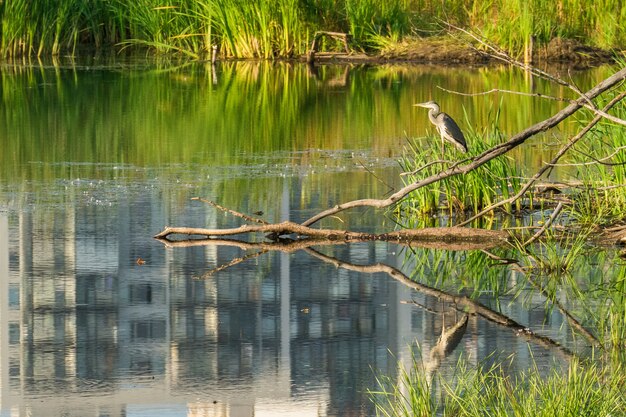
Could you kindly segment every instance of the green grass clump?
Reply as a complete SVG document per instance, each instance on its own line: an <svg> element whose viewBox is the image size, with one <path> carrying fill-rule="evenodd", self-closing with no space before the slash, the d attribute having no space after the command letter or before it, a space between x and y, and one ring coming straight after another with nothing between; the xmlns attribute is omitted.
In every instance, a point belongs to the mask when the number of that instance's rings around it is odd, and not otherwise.
<svg viewBox="0 0 626 417"><path fill-rule="evenodd" d="M521 187L520 182L521 174L514 160L507 155L493 160L466 174L449 177L433 184L415 191L397 207L398 214L421 217L443 212L456 215L475 213L488 206L517 193ZM441 153L439 136L409 141L408 148L399 163L405 172L420 171L404 176L406 183L413 183L442 171L456 161L463 159L465 155L460 153L449 144L445 144L443 159ZM470 147L469 154L478 154L504 140L495 128L492 132L485 131L481 133L471 130L465 135ZM521 199L505 205L501 208L507 212L521 210Z"/></svg>
<svg viewBox="0 0 626 417"><path fill-rule="evenodd" d="M571 181L573 185L571 194L573 205L570 211L570 216L579 223L584 225L607 226L626 221L626 213L623 209L626 205L626 131L623 126L618 125L608 122L601 122L579 142L563 162L569 175L566 181ZM613 115L622 119L626 118L626 105L622 102L616 105L611 111ZM579 123L583 124L588 121L582 119ZM606 97L607 102L613 97Z"/></svg>
<svg viewBox="0 0 626 417"><path fill-rule="evenodd" d="M537 0L497 0L492 2L474 1L470 7L468 26L481 29L483 35L513 55L521 56L529 45L533 36L537 45L545 45L552 39L558 37L580 40L584 39L593 46L610 49L626 43L626 30L620 22L626 15L626 6L622 2L606 1L591 3L584 0L559 1Z"/></svg>
<svg viewBox="0 0 626 417"><path fill-rule="evenodd" d="M573 360L564 372L556 368L544 377L536 367L519 375L508 375L503 364L497 363L489 367L469 367L463 358L457 365L454 382L449 382L440 377L431 383L427 379L420 361L414 359L411 368L407 370L401 364L398 378L378 377L380 390L370 392L379 416L397 417L402 416L453 416L457 417L486 415L493 416L611 416L626 416L626 398L623 385L626 381L626 372L620 367L611 369L595 364L585 364L578 360ZM432 395L431 388L436 382L441 388L442 396Z"/></svg>

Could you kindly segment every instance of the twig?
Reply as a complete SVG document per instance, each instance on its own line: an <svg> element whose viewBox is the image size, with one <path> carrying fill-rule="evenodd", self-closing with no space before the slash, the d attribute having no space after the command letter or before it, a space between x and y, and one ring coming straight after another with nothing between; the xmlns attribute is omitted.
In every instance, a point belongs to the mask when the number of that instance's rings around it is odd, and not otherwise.
<svg viewBox="0 0 626 417"><path fill-rule="evenodd" d="M538 170L522 187L519 192L511 197L491 205L482 210L481 211L465 221L457 225L462 226L466 225L501 206L514 202L526 193L535 182L547 171L552 168L567 151L596 125L601 120L601 116L596 116L576 135L569 140L557 153L550 162ZM619 96L616 97L603 108L607 111L626 96L626 92L622 92Z"/></svg>
<svg viewBox="0 0 626 417"><path fill-rule="evenodd" d="M203 202L232 215L243 219L247 221L262 224L270 224L264 220L259 218L255 218L239 212L233 210L222 206L216 203L209 200L204 199L200 197L192 197L191 200L195 200Z"/></svg>
<svg viewBox="0 0 626 417"><path fill-rule="evenodd" d="M415 300L411 300L409 301L401 301L402 304L411 304L416 306L423 310L432 314L442 314L442 311L438 311L434 309L430 308L423 304L418 302Z"/></svg>
<svg viewBox="0 0 626 417"><path fill-rule="evenodd" d="M360 166L364 169L377 180L382 184L386 186L389 190L389 191L394 190L394 186L391 185L385 181L375 173L375 172L365 165L365 163L359 159L357 160Z"/></svg>
<svg viewBox="0 0 626 417"><path fill-rule="evenodd" d="M475 93L465 93L448 89L438 86L436 87L448 93L464 96L475 96L486 95L494 93L502 93L547 99L557 101L566 102L572 104L574 100L545 95L540 93L529 93L495 88L487 91ZM626 120L611 115L602 110L599 110L595 105L583 104L584 107L614 123L626 126Z"/></svg>
<svg viewBox="0 0 626 417"><path fill-rule="evenodd" d="M615 148L615 151L608 155L602 158L596 158L586 153L579 150L575 151L579 153L592 160L591 162L575 163L551 164L553 166L583 166L594 165L598 164L606 166L618 166L625 165L626 162L604 162L613 157L626 148L626 146L622 146Z"/></svg>
<svg viewBox="0 0 626 417"><path fill-rule="evenodd" d="M609 228L605 229L606 232L616 232L624 230L626 230L626 225L618 225L620 226L616 226Z"/></svg>
<svg viewBox="0 0 626 417"><path fill-rule="evenodd" d="M543 234L544 234L547 229L553 222L562 210L563 206L563 202L559 202L557 206L554 210L550 217L545 222L541 228L530 238L525 242L524 241L523 246L527 246L539 238Z"/></svg>
<svg viewBox="0 0 626 417"><path fill-rule="evenodd" d="M441 160L436 160L428 163L421 167L409 172L403 172L399 174L401 176L414 175L429 167L438 164L443 164L451 161Z"/></svg>
<svg viewBox="0 0 626 417"><path fill-rule="evenodd" d="M436 86L441 90L452 94L470 97L493 94L494 93L504 93L508 94L517 95L540 98L563 102L571 103L575 100L559 97L551 96L539 93L529 93L511 90L502 89L494 88L490 90L481 92L473 93L466 93L448 89L444 88L440 86Z"/></svg>
<svg viewBox="0 0 626 417"><path fill-rule="evenodd" d="M243 262L251 259L256 258L270 251L267 249L263 249L259 251L240 257L233 258L231 261L225 264L221 265L206 272L200 277L196 279L206 279L221 271Z"/></svg>

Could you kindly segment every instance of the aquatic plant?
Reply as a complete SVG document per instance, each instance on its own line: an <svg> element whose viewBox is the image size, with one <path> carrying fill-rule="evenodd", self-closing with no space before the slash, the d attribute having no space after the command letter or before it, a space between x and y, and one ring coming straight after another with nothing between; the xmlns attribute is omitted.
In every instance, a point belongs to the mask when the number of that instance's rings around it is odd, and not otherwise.
<svg viewBox="0 0 626 417"><path fill-rule="evenodd" d="M593 350L567 354L566 362L556 363L551 370L539 369L536 365L521 373L510 373L510 362L516 360L515 356L499 359L496 352L477 365L468 357L462 356L451 371L429 374L419 347L412 347L410 364L400 360L396 374L377 375L378 388L369 392L379 416L469 416L482 415L489 409L489 415L508 416L568 416L581 415L604 416L625 416L626 405L623 386L626 381L624 342L626 323L626 305L624 301L624 267L619 265L610 271L606 268L616 264L617 256L615 252L600 251L596 253L587 250L584 257L578 252L571 256L577 268L577 277L559 271L541 275L533 273L517 274L514 280L501 270L510 268L503 264L492 269L500 272L500 279L481 279L487 263L471 253L463 254L417 249L414 260L409 252L406 257L415 268L414 279L422 282L428 276L446 276L440 282L426 281L429 285L454 300L466 292L471 299L478 300L481 294L490 294L490 305L497 311L516 300L535 305L540 297L546 300L546 314L557 308L567 318L572 337L577 338L582 333L586 345L591 344ZM483 273L467 263L471 258L482 262ZM466 281L473 275L477 275L474 286L481 291L473 291ZM423 262L437 268L422 275ZM520 259L525 255L512 250L505 255ZM506 281L515 281L508 290L502 291L507 285ZM567 256L565 248L561 256Z"/></svg>
<svg viewBox="0 0 626 417"><path fill-rule="evenodd" d="M622 127L609 123L605 123L598 126L589 134L585 141L580 143L570 157L564 164L572 170L571 176L573 177L572 198L574 202L570 215L582 224L611 225L626 219L626 214L623 209L626 204L626 159L626 133ZM626 108L623 104L616 107L613 113L616 117L626 118Z"/></svg>

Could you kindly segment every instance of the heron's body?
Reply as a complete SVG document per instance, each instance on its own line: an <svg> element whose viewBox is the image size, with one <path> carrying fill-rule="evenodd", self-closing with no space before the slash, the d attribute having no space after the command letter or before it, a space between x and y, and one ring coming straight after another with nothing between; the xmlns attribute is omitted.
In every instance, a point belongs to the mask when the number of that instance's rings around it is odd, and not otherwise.
<svg viewBox="0 0 626 417"><path fill-rule="evenodd" d="M429 119L433 125L435 125L442 138L442 142L445 140L456 146L461 152L467 152L467 146L465 138L461 130L455 121L450 116L445 113L440 111L439 105L433 101L422 103L414 105L430 109L429 110Z"/></svg>

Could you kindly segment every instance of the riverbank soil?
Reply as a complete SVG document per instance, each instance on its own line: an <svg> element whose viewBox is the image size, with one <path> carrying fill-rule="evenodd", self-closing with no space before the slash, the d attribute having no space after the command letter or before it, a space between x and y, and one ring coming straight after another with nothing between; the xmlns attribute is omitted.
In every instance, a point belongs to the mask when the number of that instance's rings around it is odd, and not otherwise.
<svg viewBox="0 0 626 417"><path fill-rule="evenodd" d="M482 65L497 62L486 50L471 42L451 37L441 36L442 37L408 38L400 42L387 45L380 53L370 55L354 53L349 54L339 53L317 54L315 60L350 61L393 62L409 62L431 64L459 64ZM624 56L623 51L610 51L586 45L572 39L555 38L546 45L536 47L533 53L533 63L568 64L579 67L588 67L613 62L617 56Z"/></svg>

